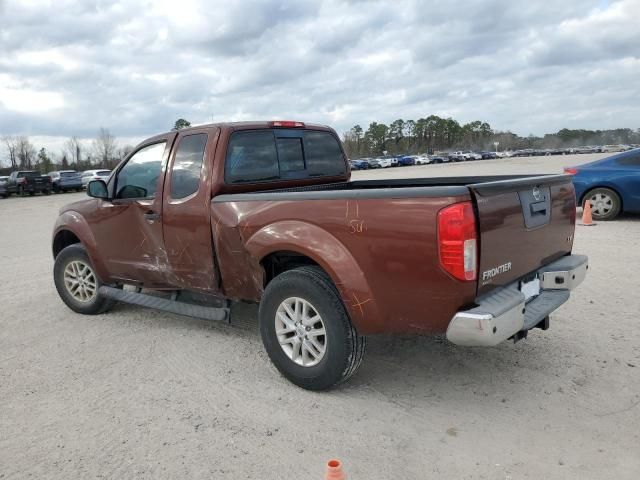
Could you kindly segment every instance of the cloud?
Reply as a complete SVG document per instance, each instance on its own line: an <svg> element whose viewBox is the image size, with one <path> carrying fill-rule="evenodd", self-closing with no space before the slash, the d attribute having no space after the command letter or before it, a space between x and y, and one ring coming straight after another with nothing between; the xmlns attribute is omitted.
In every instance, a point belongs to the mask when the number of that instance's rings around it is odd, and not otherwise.
<svg viewBox="0 0 640 480"><path fill-rule="evenodd" d="M119 137L140 138L167 130L179 116L197 123L228 120L289 118L328 123L342 132L358 122L366 128L369 122L423 117L432 114L452 116L463 122L481 119L500 129L510 129L520 134L552 132L563 127L586 128L638 127L637 116L640 99L640 30L636 26L640 5L636 0L539 2L498 0L437 2L420 0L291 2L276 0L228 1L222 7L203 0L181 0L178 8L172 0L74 1L0 0L0 134L27 134L53 140L74 135L90 138L102 125Z"/></svg>

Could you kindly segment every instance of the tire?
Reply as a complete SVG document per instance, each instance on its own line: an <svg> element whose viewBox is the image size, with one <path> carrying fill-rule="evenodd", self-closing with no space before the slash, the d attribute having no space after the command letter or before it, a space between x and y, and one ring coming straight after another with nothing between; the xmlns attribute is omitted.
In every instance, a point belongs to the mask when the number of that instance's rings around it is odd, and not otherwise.
<svg viewBox="0 0 640 480"><path fill-rule="evenodd" d="M619 195L614 191L608 188L596 188L584 194L583 203L583 208L586 201L591 201L593 219L603 221L607 221L612 220L618 216L621 210L621 201Z"/></svg>
<svg viewBox="0 0 640 480"><path fill-rule="evenodd" d="M93 315L103 313L110 309L116 302L103 297L98 293L98 289L102 284L95 272L83 244L74 244L64 248L58 255L55 260L54 267L54 282L59 295L62 300L69 308L75 312L87 315ZM94 293L83 300L78 299L83 295L79 294L74 295L68 286L65 280L65 274L76 272L79 270L73 266L83 265L89 268L93 278ZM87 287L91 282L90 277L85 277ZM73 283L73 274L67 277Z"/></svg>
<svg viewBox="0 0 640 480"><path fill-rule="evenodd" d="M259 309L260 330L264 346L271 360L278 370L291 382L302 388L310 390L326 390L347 380L356 372L362 361L366 345L366 339L358 334L352 324L336 288L326 273L319 268L306 266L287 271L279 275L267 285ZM300 300L309 304L312 318L319 318L313 325L311 332L301 324L279 336L276 332L276 324L280 321L281 333L288 328L282 320L283 305L294 299ZM280 340L297 338L308 343L307 331L310 339L323 346L325 351L314 359L307 344L300 345L297 351L299 355L296 361L286 349L294 350L294 342L282 345ZM325 335L312 334L319 331L323 326ZM291 317L285 314L287 321L295 322ZM317 354L321 350L313 346ZM307 361L305 366L305 349Z"/></svg>

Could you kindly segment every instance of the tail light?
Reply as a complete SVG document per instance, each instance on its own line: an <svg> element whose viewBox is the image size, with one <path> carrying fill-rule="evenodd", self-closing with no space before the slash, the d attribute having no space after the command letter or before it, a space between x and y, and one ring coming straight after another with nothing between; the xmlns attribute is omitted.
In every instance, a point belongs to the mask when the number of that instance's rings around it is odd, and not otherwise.
<svg viewBox="0 0 640 480"><path fill-rule="evenodd" d="M302 122L294 121L275 121L271 122L271 127L297 128L304 128L305 126L306 125Z"/></svg>
<svg viewBox="0 0 640 480"><path fill-rule="evenodd" d="M446 207L439 211L437 216L438 232L439 255L440 263L443 269L457 279L465 281L477 280L477 236L474 210L471 202L461 202Z"/></svg>
<svg viewBox="0 0 640 480"><path fill-rule="evenodd" d="M571 168L565 167L564 169L564 173L572 175L576 175L578 172L579 171L575 168Z"/></svg>

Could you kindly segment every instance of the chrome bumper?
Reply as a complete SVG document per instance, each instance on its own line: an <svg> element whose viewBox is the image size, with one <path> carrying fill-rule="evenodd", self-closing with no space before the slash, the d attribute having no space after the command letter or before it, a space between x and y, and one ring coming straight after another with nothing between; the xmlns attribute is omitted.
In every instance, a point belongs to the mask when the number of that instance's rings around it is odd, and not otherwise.
<svg viewBox="0 0 640 480"><path fill-rule="evenodd" d="M588 267L588 257L581 255L569 255L539 269L536 272L540 281L540 294L525 304L525 295L520 291L518 281L476 299L476 308L456 313L449 324L446 334L448 340L455 344L467 346L494 346L518 333L535 327L551 313L568 300L571 291L584 281Z"/></svg>

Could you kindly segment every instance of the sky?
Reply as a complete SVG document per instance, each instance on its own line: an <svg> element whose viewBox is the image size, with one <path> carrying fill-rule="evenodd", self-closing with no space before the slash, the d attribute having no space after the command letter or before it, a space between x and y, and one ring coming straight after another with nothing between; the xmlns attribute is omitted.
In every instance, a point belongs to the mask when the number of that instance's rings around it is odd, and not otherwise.
<svg viewBox="0 0 640 480"><path fill-rule="evenodd" d="M120 141L132 143L170 129L177 118L184 117L194 124L253 119L291 119L330 124L340 133L354 125L424 117L433 114L454 118L463 123L475 120L487 121L495 129L510 130L521 135L550 133L562 128L640 128L640 0L602 1L577 0L547 1L542 0L428 1L252 0L213 2L204 0L102 1L70 1L0 0L0 135L28 135L50 149L60 148L67 137L93 138L100 127L108 128Z"/></svg>

